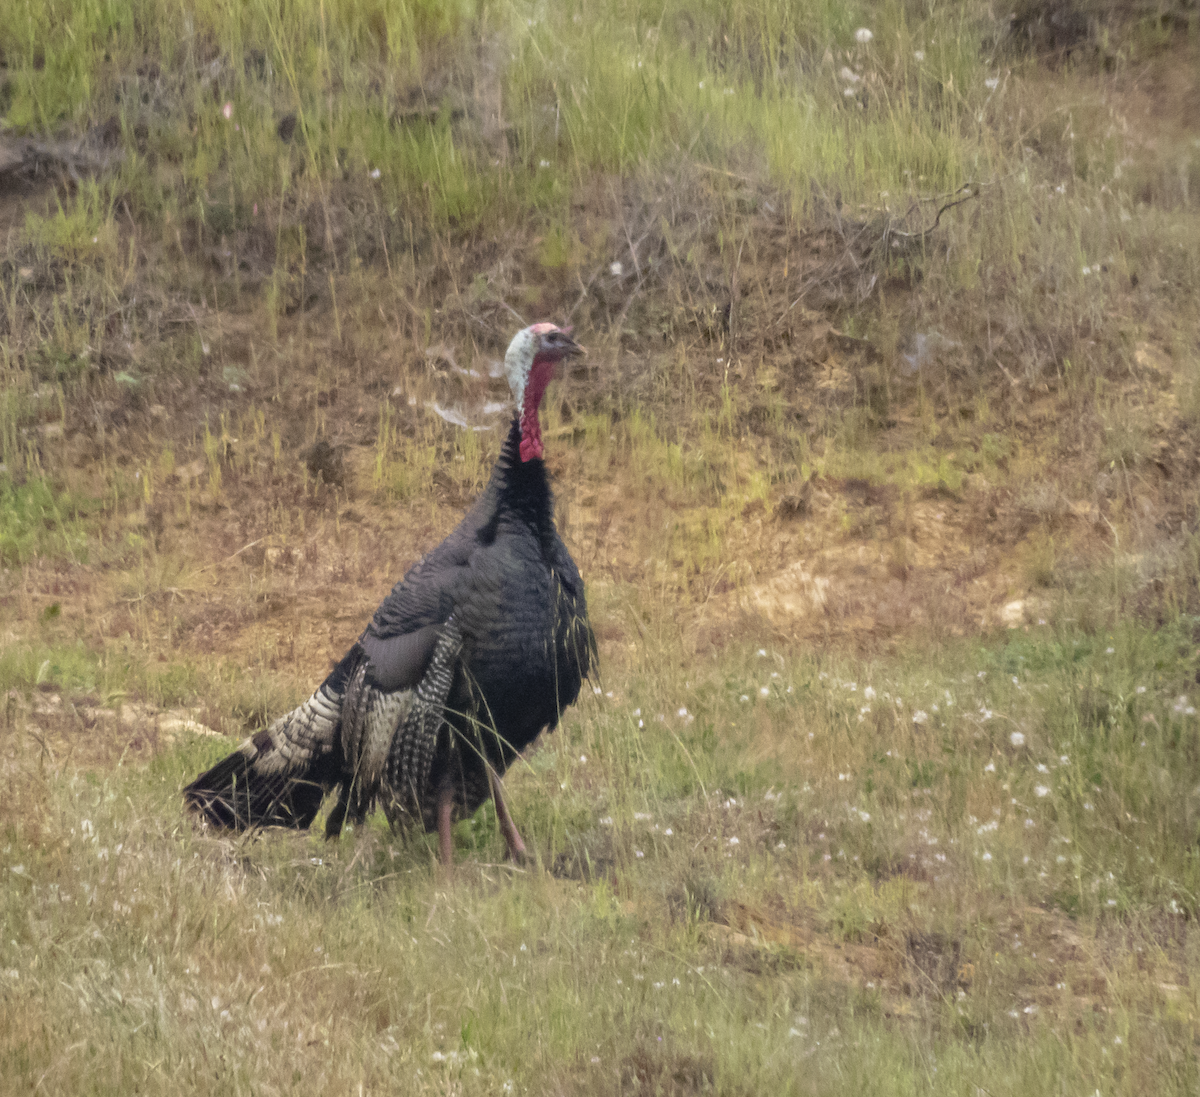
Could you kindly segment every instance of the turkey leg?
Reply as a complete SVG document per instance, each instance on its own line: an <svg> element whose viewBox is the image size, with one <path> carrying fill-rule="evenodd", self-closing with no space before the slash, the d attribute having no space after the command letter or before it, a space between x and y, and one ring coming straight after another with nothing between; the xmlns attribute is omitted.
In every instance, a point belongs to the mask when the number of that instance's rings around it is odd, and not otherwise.
<svg viewBox="0 0 1200 1097"><path fill-rule="evenodd" d="M442 788L438 795L437 814L440 856L443 865L448 868L452 866L453 860L453 845L451 832L453 803L453 790L448 786Z"/></svg>
<svg viewBox="0 0 1200 1097"><path fill-rule="evenodd" d="M521 863L526 860L526 847L509 813L503 797L500 776L488 765L488 774L496 810L498 824L507 844L509 855L514 862Z"/></svg>

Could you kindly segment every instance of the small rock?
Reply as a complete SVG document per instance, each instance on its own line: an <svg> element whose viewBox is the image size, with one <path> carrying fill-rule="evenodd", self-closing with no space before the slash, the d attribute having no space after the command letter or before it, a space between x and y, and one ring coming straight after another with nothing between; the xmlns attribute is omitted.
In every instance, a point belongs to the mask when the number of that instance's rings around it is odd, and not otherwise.
<svg viewBox="0 0 1200 1097"><path fill-rule="evenodd" d="M1025 608L1024 600L1014 600L1005 605L999 614L1001 622L1010 628L1015 628L1024 622Z"/></svg>

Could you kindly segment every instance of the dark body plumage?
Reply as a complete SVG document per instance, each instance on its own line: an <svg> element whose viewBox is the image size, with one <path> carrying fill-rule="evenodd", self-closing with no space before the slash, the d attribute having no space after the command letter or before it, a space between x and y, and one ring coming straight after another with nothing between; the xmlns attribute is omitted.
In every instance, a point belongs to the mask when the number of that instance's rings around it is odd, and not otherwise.
<svg viewBox="0 0 1200 1097"><path fill-rule="evenodd" d="M595 639L588 622L582 579L553 523L553 500L542 459L520 460L520 427L515 419L486 489L453 533L411 568L383 602L363 634L308 701L255 736L184 789L186 801L215 825L238 828L273 825L305 827L312 822L326 793L338 788L338 803L329 816L327 835L337 835L345 819L361 820L378 800L394 825L436 827L439 802L460 816L472 814L490 794L487 765L500 774L543 730L555 727L563 710L575 701L595 659Z"/></svg>

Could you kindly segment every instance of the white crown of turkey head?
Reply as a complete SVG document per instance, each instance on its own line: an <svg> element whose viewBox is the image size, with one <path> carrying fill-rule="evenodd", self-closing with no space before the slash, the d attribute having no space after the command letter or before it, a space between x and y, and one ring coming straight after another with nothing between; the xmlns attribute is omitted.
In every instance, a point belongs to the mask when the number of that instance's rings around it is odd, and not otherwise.
<svg viewBox="0 0 1200 1097"><path fill-rule="evenodd" d="M505 374L515 401L521 429L520 454L522 461L543 457L543 452L538 412L546 387L554 375L558 364L563 358L585 353L571 336L570 329L562 329L551 323L537 323L518 332L511 342L505 356Z"/></svg>

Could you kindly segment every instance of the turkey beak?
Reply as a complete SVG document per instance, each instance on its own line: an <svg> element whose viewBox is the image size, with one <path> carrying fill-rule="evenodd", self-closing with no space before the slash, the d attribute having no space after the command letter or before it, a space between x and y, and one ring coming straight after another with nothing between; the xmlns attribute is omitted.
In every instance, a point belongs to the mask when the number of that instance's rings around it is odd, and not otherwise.
<svg viewBox="0 0 1200 1097"><path fill-rule="evenodd" d="M567 344L564 349L566 357L578 357L585 356L587 352L586 348L576 342L569 332L566 333Z"/></svg>

